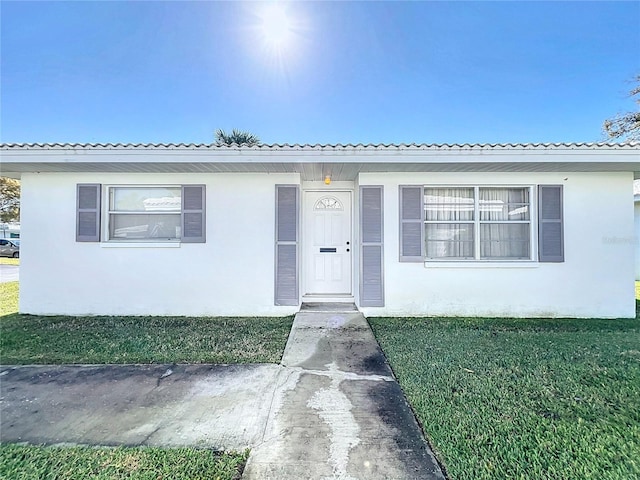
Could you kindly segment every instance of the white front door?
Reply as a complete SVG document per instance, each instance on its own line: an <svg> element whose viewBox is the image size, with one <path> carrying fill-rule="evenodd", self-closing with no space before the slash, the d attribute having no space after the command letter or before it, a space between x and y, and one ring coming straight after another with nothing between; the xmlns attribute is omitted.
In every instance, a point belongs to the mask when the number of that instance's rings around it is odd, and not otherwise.
<svg viewBox="0 0 640 480"><path fill-rule="evenodd" d="M337 191L306 191L304 197L303 250L304 272L304 291L306 295L330 296L335 295L348 295L352 294L351 281L353 241L351 234L351 192Z"/></svg>

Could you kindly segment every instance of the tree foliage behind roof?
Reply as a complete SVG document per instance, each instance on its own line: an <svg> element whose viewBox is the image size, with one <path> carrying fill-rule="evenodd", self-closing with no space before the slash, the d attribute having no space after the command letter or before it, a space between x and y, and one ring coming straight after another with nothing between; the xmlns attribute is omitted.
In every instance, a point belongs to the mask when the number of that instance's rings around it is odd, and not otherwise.
<svg viewBox="0 0 640 480"><path fill-rule="evenodd" d="M17 180L5 177L0 177L0 222L11 222L19 220L20 206L20 182Z"/></svg>
<svg viewBox="0 0 640 480"><path fill-rule="evenodd" d="M221 129L215 131L216 145L223 146L254 146L260 144L260 140L257 136L245 131L241 131L234 128L230 134Z"/></svg>
<svg viewBox="0 0 640 480"><path fill-rule="evenodd" d="M624 139L634 141L640 141L640 75L637 75L633 81L638 84L630 91L629 97L635 97L635 103L639 106L638 110L616 115L615 117L605 120L603 125L603 129L608 138L615 139Z"/></svg>

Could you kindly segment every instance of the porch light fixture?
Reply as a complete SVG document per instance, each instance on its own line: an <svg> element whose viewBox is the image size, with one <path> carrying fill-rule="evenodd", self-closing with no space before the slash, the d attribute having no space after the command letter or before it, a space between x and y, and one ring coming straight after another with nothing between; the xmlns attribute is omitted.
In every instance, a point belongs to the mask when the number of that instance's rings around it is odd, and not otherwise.
<svg viewBox="0 0 640 480"><path fill-rule="evenodd" d="M324 182L326 185L330 185L331 183L331 179L330 175L326 175L324 181Z"/></svg>

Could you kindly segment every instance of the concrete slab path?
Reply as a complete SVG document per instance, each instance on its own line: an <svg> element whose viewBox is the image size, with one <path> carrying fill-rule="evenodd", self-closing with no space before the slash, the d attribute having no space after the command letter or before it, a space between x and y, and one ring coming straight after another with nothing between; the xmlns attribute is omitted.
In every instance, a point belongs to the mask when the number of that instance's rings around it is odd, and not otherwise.
<svg viewBox="0 0 640 480"><path fill-rule="evenodd" d="M281 365L104 365L82 366L25 366L0 368L0 441L59 444L194 446L236 451L251 447L251 454L243 475L244 480L297 479L384 480L439 479L444 478L364 317L358 311L323 311L323 306L296 314Z"/></svg>
<svg viewBox="0 0 640 480"><path fill-rule="evenodd" d="M284 369L280 365L157 365L25 366L0 368L0 441L5 442L24 442L34 444L55 444L179 446L194 446L241 451L262 441L278 377Z"/></svg>
<svg viewBox="0 0 640 480"><path fill-rule="evenodd" d="M363 479L444 479L443 475L419 428L398 384L395 380L366 320L360 312L302 312L297 314L281 363L287 368L287 375L281 377L276 402L267 423L264 441L253 449L243 476L243 480L326 479L354 480Z"/></svg>

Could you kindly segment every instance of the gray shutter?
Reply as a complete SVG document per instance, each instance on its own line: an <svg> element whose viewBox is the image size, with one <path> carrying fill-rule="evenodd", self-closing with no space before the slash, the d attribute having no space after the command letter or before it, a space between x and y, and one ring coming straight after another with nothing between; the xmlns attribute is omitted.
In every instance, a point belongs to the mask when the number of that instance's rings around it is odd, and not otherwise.
<svg viewBox="0 0 640 480"><path fill-rule="evenodd" d="M100 236L101 184L77 184L77 191L76 226L76 242L100 242Z"/></svg>
<svg viewBox="0 0 640 480"><path fill-rule="evenodd" d="M295 185L276 185L276 207L275 218L276 222L275 241L275 305L299 305L298 272L298 223L299 187Z"/></svg>
<svg viewBox="0 0 640 480"><path fill-rule="evenodd" d="M399 260L402 262L420 262L424 261L423 250L423 243L424 226L423 217L423 190L421 186L400 186L400 253Z"/></svg>
<svg viewBox="0 0 640 480"><path fill-rule="evenodd" d="M182 229L181 242L186 243L205 243L206 239L205 203L206 189L204 185L184 185L182 188Z"/></svg>
<svg viewBox="0 0 640 480"><path fill-rule="evenodd" d="M360 280L360 305L364 307L375 307L384 306L383 250L383 186L361 186L360 191L360 264L361 271Z"/></svg>
<svg viewBox="0 0 640 480"><path fill-rule="evenodd" d="M539 240L538 244L539 262L564 262L563 227L563 185L538 185L538 234Z"/></svg>

